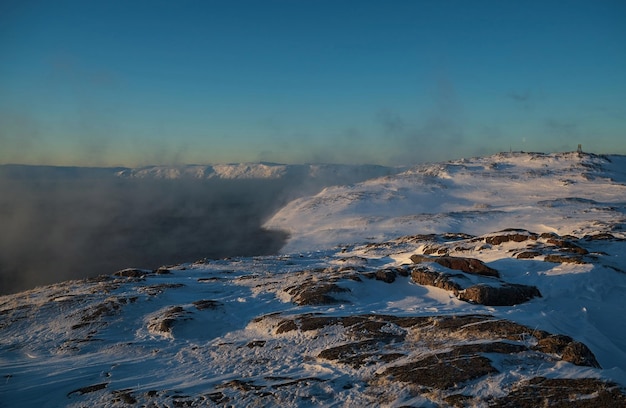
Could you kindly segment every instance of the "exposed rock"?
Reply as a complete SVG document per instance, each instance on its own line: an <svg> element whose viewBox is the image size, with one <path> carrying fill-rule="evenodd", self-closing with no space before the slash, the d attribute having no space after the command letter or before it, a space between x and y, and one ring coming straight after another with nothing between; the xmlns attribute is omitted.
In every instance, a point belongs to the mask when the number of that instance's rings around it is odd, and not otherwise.
<svg viewBox="0 0 626 408"><path fill-rule="evenodd" d="M567 263L582 264L586 264L587 262L583 260L582 256L570 256L555 254L550 254L545 256L544 261L554 263Z"/></svg>
<svg viewBox="0 0 626 408"><path fill-rule="evenodd" d="M298 305L302 306L307 305L325 305L344 302L330 295L332 293L340 293L349 292L349 289L340 287L336 283L320 282L308 282L293 288L289 288L284 291L292 295L292 301Z"/></svg>
<svg viewBox="0 0 626 408"><path fill-rule="evenodd" d="M586 408L607 407L626 407L626 396L621 392L616 384L606 382L596 379L589 378L579 379L572 379L536 377L530 380L520 384L507 395L490 402L489 406L495 408L533 408L541 406Z"/></svg>
<svg viewBox="0 0 626 408"><path fill-rule="evenodd" d="M562 335L550 335L539 340L534 349L539 350L545 353L560 355L562 360L570 362L576 365L600 368L600 366L592 352L588 348L587 346L579 342L574 341L571 337Z"/></svg>
<svg viewBox="0 0 626 408"><path fill-rule="evenodd" d="M528 240L537 240L537 234L531 233L525 230L504 230L501 234L493 236L489 236L485 238L485 242L492 245L499 245L510 241L517 242L522 242Z"/></svg>
<svg viewBox="0 0 626 408"><path fill-rule="evenodd" d="M498 271L485 265L482 261L474 258L456 257L449 256L433 257L423 255L415 254L410 257L411 261L417 264L427 262L434 262L449 269L460 270L467 273L485 276L495 277L499 277Z"/></svg>
<svg viewBox="0 0 626 408"><path fill-rule="evenodd" d="M427 357L421 360L402 365L387 368L380 376L390 376L391 380L434 388L444 390L464 382L498 372L490 363L489 359L485 357L477 355L451 356L442 354Z"/></svg>
<svg viewBox="0 0 626 408"><path fill-rule="evenodd" d="M537 257L541 255L541 253L537 251L524 251L522 252L517 254L516 257L518 259L531 259Z"/></svg>
<svg viewBox="0 0 626 408"><path fill-rule="evenodd" d="M598 234L587 235L583 238L586 240L592 241L597 240L616 240L617 238L613 235L609 233L596 233Z"/></svg>
<svg viewBox="0 0 626 408"><path fill-rule="evenodd" d="M68 397L74 394L85 394L105 389L108 385L110 383L106 382L105 383L101 383L83 387L80 388L70 392L67 395Z"/></svg>
<svg viewBox="0 0 626 408"><path fill-rule="evenodd" d="M263 347L265 346L266 342L265 340L255 340L257 341L252 341L246 344L247 348Z"/></svg>
<svg viewBox="0 0 626 408"><path fill-rule="evenodd" d="M420 360L401 365L389 367L380 375L384 376L389 375L393 376L393 380L440 389L450 388L464 382L498 372L491 364L491 360L481 355L483 353L516 354L526 351L527 347L520 344L513 344L496 341L491 343L478 343L455 346L452 351L434 354Z"/></svg>
<svg viewBox="0 0 626 408"><path fill-rule="evenodd" d="M387 269L382 269L384 270L377 270L375 276L376 280L380 280L387 283L393 283L395 280L397 275L396 271Z"/></svg>
<svg viewBox="0 0 626 408"><path fill-rule="evenodd" d="M215 309L220 306L222 306L222 303L218 301L212 300L197 300L199 301L194 301L192 304L199 310L211 309Z"/></svg>
<svg viewBox="0 0 626 408"><path fill-rule="evenodd" d="M77 329L94 324L104 324L100 321L101 317L114 315L118 311L122 304L127 303L127 299L123 298L123 300L116 298L109 298L104 302L85 309L82 314L80 323L73 325L71 329Z"/></svg>
<svg viewBox="0 0 626 408"><path fill-rule="evenodd" d="M414 282L418 284L437 287L449 291L455 296L464 301L491 306L510 306L526 302L535 297L542 297L537 287L518 284L511 284L498 280L494 280L488 283L480 283L472 285L470 280L461 273L455 274L434 271L424 267L417 267L412 270L411 277Z"/></svg>
<svg viewBox="0 0 626 408"><path fill-rule="evenodd" d="M574 253L578 254L583 255L589 254L587 250L575 244L568 240L551 238L546 241L546 242L555 246L559 247L562 251Z"/></svg>
<svg viewBox="0 0 626 408"><path fill-rule="evenodd" d="M355 369L365 365L371 365L380 362L389 362L405 356L403 353L385 353L380 351L384 345L379 339L368 339L360 341L329 348L322 351L317 357L321 359L337 361L339 363L350 365Z"/></svg>
<svg viewBox="0 0 626 408"><path fill-rule="evenodd" d="M514 364L521 359L528 359L542 365L553 364L559 360L592 367L598 367L594 356L585 345L565 336L557 335L486 315L434 316L351 315L341 317L312 314L290 316L270 315L256 319L257 322L272 321L278 335L294 331L308 332L311 339L322 339L323 349L316 354L315 358L358 370L371 365L377 374L367 380L371 386L383 387L392 381L417 386L420 393L439 392L462 388L467 383L499 372L502 361ZM328 343L327 334L332 333L336 335L338 330L344 334L336 339L347 339L348 342ZM606 383L599 382L594 385L619 399L624 397L620 392L612 393ZM456 400L477 403L479 397L470 396ZM493 360L501 363L496 367L492 361L494 353L507 356ZM547 395L544 401L553 401ZM503 404L508 400L503 399L498 402ZM518 394L510 393L516 399Z"/></svg>
<svg viewBox="0 0 626 408"><path fill-rule="evenodd" d="M126 269L120 270L114 273L114 276L126 277L139 278L143 277L148 274L153 272L140 269L132 268L128 268Z"/></svg>
<svg viewBox="0 0 626 408"><path fill-rule="evenodd" d="M463 290L463 287L458 283L453 281L452 278L466 278L461 274L447 274L429 270L428 268L417 267L412 270L411 275L411 279L416 283L422 285L438 287L439 288L450 291L456 296L458 295L459 291Z"/></svg>
<svg viewBox="0 0 626 408"><path fill-rule="evenodd" d="M511 306L526 302L535 297L541 297L539 290L534 286L504 283L504 284L497 286L482 284L474 285L457 294L459 299L489 306Z"/></svg>
<svg viewBox="0 0 626 408"><path fill-rule="evenodd" d="M139 288L138 290L151 296L156 296L162 293L167 289L171 289L184 287L184 284L178 283L168 283L164 284L159 284L144 286Z"/></svg>
<svg viewBox="0 0 626 408"><path fill-rule="evenodd" d="M185 314L185 310L179 306L174 306L166 309L163 313L152 318L148 324L148 328L150 332L163 335L167 337L171 337L172 329L177 319Z"/></svg>
<svg viewBox="0 0 626 408"><path fill-rule="evenodd" d="M116 390L112 392L114 397L112 401L115 403L118 402L122 402L126 404L132 405L137 403L137 399L131 394L130 390Z"/></svg>

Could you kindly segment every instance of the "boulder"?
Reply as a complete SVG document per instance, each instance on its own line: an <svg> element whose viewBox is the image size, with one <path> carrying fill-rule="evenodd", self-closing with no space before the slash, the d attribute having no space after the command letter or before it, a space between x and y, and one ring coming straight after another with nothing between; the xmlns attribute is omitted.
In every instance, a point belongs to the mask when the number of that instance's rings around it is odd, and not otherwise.
<svg viewBox="0 0 626 408"><path fill-rule="evenodd" d="M376 280L380 280L387 283L392 283L395 281L397 274L394 270L387 269L384 269L376 271L375 276Z"/></svg>
<svg viewBox="0 0 626 408"><path fill-rule="evenodd" d="M416 267L411 273L411 279L416 283L421 285L437 287L452 292L456 297L463 288L460 284L452 280L453 277L464 278L461 274L454 275L441 273L424 268Z"/></svg>

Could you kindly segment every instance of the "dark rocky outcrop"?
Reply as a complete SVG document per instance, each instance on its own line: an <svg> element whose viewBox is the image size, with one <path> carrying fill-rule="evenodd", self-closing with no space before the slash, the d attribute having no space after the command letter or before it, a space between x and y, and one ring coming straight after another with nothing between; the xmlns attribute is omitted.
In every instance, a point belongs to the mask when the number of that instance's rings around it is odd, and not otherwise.
<svg viewBox="0 0 626 408"><path fill-rule="evenodd" d="M544 257L544 261L554 263L566 263L583 264L587 263L581 256L571 255L549 254Z"/></svg>
<svg viewBox="0 0 626 408"><path fill-rule="evenodd" d="M506 365L528 364L528 370L535 364L544 368L562 361L589 367L599 367L594 355L586 346L567 336L554 334L488 315L399 316L370 314L364 315L330 316L319 314L307 314L292 316L274 314L254 319L266 327L269 322L279 339L283 334L292 339L294 331L302 333L323 347L310 357L324 362L341 365L344 375L357 375L365 367L375 375L363 379L369 386L385 388L395 383L399 383L424 396L441 395L446 402L454 406L480 406L485 403L483 395L455 394L454 390L471 390L472 381L493 381L487 378L508 369ZM529 406L538 400L517 391L523 390L542 397L541 402L552 406L565 395L557 388L558 383L571 395L578 380L582 388L579 393L598 403L621 402L626 398L614 384L588 379L558 379L553 383L533 378L530 382L527 378L514 384L513 392L490 399L489 406ZM586 400L572 399L573 406L591 407ZM331 333L335 335L335 341L328 341ZM261 345L267 347L271 340ZM261 390L253 387L248 390Z"/></svg>
<svg viewBox="0 0 626 408"><path fill-rule="evenodd" d="M478 275L494 277L499 277L498 271L486 265L481 261L474 258L456 257L448 256L432 257L416 254L410 257L411 261L417 264L427 262L433 262L450 269L459 270L468 273Z"/></svg>
<svg viewBox="0 0 626 408"><path fill-rule="evenodd" d="M220 301L201 299L203 300L194 301L192 304L199 310L211 309L215 309L223 305Z"/></svg>
<svg viewBox="0 0 626 408"><path fill-rule="evenodd" d="M141 278L147 275L148 274L153 273L150 271L133 268L129 268L121 270L120 270L114 273L114 276L124 277L137 278Z"/></svg>
<svg viewBox="0 0 626 408"><path fill-rule="evenodd" d="M537 257L541 255L541 253L537 251L525 251L518 253L516 256L517 259L531 259Z"/></svg>
<svg viewBox="0 0 626 408"><path fill-rule="evenodd" d="M395 280L397 275L396 271L387 269L384 269L376 271L375 276L376 279L388 283L393 283Z"/></svg>
<svg viewBox="0 0 626 408"><path fill-rule="evenodd" d="M302 306L307 305L325 305L346 302L330 295L332 294L349 292L350 290L346 288L343 288L334 283L324 282L308 282L296 287L286 289L284 290L292 296L292 301L298 305Z"/></svg>
<svg viewBox="0 0 626 408"><path fill-rule="evenodd" d="M575 244L570 240L562 239L550 238L545 242L552 245L557 247L564 252L575 253L580 255L584 255L589 254L587 250ZM575 236L574 239L578 239Z"/></svg>
<svg viewBox="0 0 626 408"><path fill-rule="evenodd" d="M493 408L533 408L541 406L583 408L594 408L598 407L615 408L626 406L626 396L620 390L618 385L591 378L574 379L535 377L518 385L507 395L491 402L489 406Z"/></svg>
<svg viewBox="0 0 626 408"><path fill-rule="evenodd" d="M412 270L411 275L411 279L417 284L437 287L452 292L456 297L463 288L460 284L454 281L453 278L465 279L465 276L461 274L449 274L433 271L423 267L417 267Z"/></svg>
<svg viewBox="0 0 626 408"><path fill-rule="evenodd" d="M534 286L507 283L501 280L493 279L487 283L472 284L468 277L459 272L455 274L435 271L431 270L426 267L417 267L412 270L411 277L414 282L421 285L432 286L450 291L453 295L464 301L491 306L510 306L526 302L536 297L541 297L540 291Z"/></svg>
<svg viewBox="0 0 626 408"><path fill-rule="evenodd" d="M587 346L579 342L574 341L571 337L562 335L551 335L545 332L537 334L541 338L533 348L542 352L550 354L555 354L560 355L563 360L570 362L576 365L594 367L598 368L600 367L593 354L588 348Z"/></svg>
<svg viewBox="0 0 626 408"><path fill-rule="evenodd" d="M497 286L482 284L473 285L458 294L459 299L470 302L490 306L512 306L518 304L524 303L536 297L541 297L541 294L535 286L516 284L504 283Z"/></svg>
<svg viewBox="0 0 626 408"><path fill-rule="evenodd" d="M488 236L485 238L485 242L492 245L500 245L500 244L512 241L515 242L523 242L529 240L537 240L538 235L525 230L514 229L510 230L505 230L497 235Z"/></svg>
<svg viewBox="0 0 626 408"><path fill-rule="evenodd" d="M163 313L154 317L148 324L148 328L151 332L156 333L167 336L171 336L172 329L177 320L187 313L185 311L181 306L172 306L163 311Z"/></svg>
<svg viewBox="0 0 626 408"><path fill-rule="evenodd" d="M485 357L477 355L454 356L442 355L433 355L418 361L398 366L390 367L383 372L382 376L390 376L392 381L396 381L444 390L452 387L458 384L494 373L498 372L490 363L489 359Z"/></svg>

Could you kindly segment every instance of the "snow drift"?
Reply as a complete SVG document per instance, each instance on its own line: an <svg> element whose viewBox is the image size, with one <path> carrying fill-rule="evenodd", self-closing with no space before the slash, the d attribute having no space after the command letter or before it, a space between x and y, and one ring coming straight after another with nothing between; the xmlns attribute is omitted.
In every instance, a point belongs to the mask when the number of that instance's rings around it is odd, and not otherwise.
<svg viewBox="0 0 626 408"><path fill-rule="evenodd" d="M0 297L0 397L7 406L353 406L464 406L493 407L558 405L623 407L626 403L626 303L626 238L623 230L626 208L626 160L621 156L514 154L420 166L400 174L342 187L330 187L315 196L290 202L267 225L289 229L291 237L282 255L206 260L166 266L153 270L127 269L92 279L66 282ZM531 288L522 296L510 298L509 288ZM501 298L479 295L483 289Z"/></svg>

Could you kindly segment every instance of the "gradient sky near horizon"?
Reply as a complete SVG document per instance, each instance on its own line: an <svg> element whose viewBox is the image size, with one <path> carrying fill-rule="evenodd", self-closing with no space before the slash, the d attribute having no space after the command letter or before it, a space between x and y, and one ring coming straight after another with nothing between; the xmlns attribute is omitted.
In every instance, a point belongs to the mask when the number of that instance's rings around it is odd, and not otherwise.
<svg viewBox="0 0 626 408"><path fill-rule="evenodd" d="M285 163L305 162L406 164L444 160L515 150L551 152L575 150L580 142L586 152L626 154L626 1L453 1L325 1L238 1L6 0L0 3L0 163L12 163L96 166L267 161Z"/></svg>

